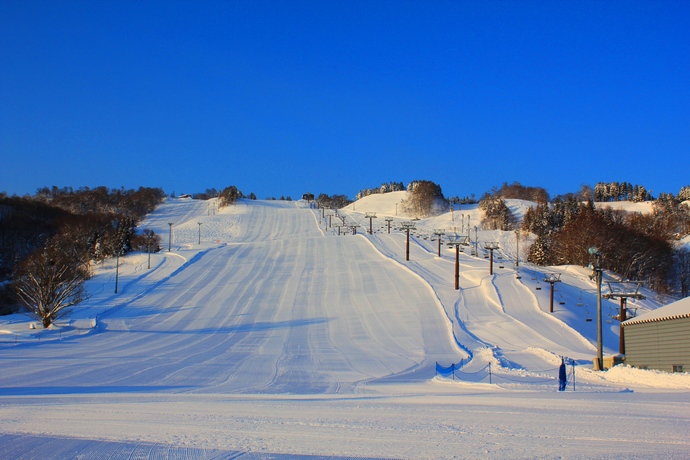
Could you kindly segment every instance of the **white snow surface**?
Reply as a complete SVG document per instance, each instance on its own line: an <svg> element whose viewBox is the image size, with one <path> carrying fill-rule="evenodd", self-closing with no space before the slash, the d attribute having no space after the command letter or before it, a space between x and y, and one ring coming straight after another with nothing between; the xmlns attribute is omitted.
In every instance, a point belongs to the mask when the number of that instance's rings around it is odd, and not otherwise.
<svg viewBox="0 0 690 460"><path fill-rule="evenodd" d="M614 201L610 202L594 202L596 209L601 209L610 208L614 210L620 210L630 212L637 212L643 214L650 214L653 210L653 201L634 202L630 201Z"/></svg>
<svg viewBox="0 0 690 460"><path fill-rule="evenodd" d="M618 366L604 373L591 370L596 349L596 288L583 267L534 267L524 261L530 238L507 232L481 230L481 210L468 205L433 218L416 220L410 243L410 261L406 260L406 235L397 227L411 218L396 209L406 192L368 196L338 212L350 224L360 224L356 235L328 226L341 220L302 201L243 201L215 212L211 202L169 198L141 226L162 235L163 252L151 255L151 269L146 254L131 254L121 260L116 295L114 260L95 268L95 276L86 284L91 297L46 331L26 315L0 317L0 447L19 456L17 437L149 443L234 453L402 458L686 458L690 455L690 374L673 374ZM459 254L459 291L454 289L455 249L442 244L439 258L435 230L466 235L469 227L472 245ZM616 303L603 300L605 354L617 354L619 323L613 319ZM647 299L630 305L638 314L656 310L662 304L652 291L644 290ZM558 393L558 367L563 356L568 363L568 390ZM552 272L561 275L555 286L553 314L549 310L549 284L542 280ZM488 241L499 242L491 275L483 246ZM460 363L454 377L436 375L436 364L445 367ZM529 202L508 201L515 214L525 213ZM469 255L478 237L479 256ZM370 236L368 213L376 212ZM169 222L173 223L168 253Z"/></svg>

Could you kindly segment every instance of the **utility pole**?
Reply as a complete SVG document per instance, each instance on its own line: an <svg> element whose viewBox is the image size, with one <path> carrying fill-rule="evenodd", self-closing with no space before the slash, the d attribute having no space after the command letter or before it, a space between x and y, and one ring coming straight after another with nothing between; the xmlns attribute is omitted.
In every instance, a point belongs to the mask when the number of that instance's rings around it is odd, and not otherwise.
<svg viewBox="0 0 690 460"><path fill-rule="evenodd" d="M119 269L119 255L121 250L118 246L118 249L116 253L116 270L115 285L115 289L114 293L116 294L118 293L118 289Z"/></svg>
<svg viewBox="0 0 690 460"><path fill-rule="evenodd" d="M172 231L172 228L173 222L168 222L169 228L169 245L168 252L172 251L171 250Z"/></svg>
<svg viewBox="0 0 690 460"><path fill-rule="evenodd" d="M589 264L593 271L593 277L596 279L597 293L597 364L594 370L604 370L603 361L603 344L602 321L601 284L602 286L602 253L595 247L590 247L588 251L590 255L595 257L595 261L594 265Z"/></svg>
<svg viewBox="0 0 690 460"><path fill-rule="evenodd" d="M153 234L149 232L146 236L147 247L148 259L148 269L152 268L151 267L151 252L150 248L153 236Z"/></svg>

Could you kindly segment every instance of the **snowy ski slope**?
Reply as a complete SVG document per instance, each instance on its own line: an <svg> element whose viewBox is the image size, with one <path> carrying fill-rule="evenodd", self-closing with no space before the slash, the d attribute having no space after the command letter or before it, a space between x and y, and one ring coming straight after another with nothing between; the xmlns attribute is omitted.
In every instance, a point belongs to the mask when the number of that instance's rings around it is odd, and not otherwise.
<svg viewBox="0 0 690 460"><path fill-rule="evenodd" d="M491 276L485 257L460 254L460 291L453 289L454 249L443 245L439 258L433 229L464 231L459 215L471 216L473 242L480 212L470 207L432 219L416 221L408 262L405 258L405 234L394 229L410 216L396 215L397 193L367 197L338 212L350 223L361 223L357 235L341 234L327 223L341 220L300 201L244 201L219 211L213 202L170 199L141 224L161 235L163 251L152 255L150 270L146 254L130 254L119 268L119 294L114 294L114 263L105 263L88 283L90 299L49 330L29 329L30 320L17 315L0 320L2 368L0 379L0 432L9 435L43 435L158 443L224 451L432 458L452 456L448 449L461 434L465 444L457 457L552 456L564 445L587 457L643 452L652 457L690 453L686 432L688 417L654 401L673 400L673 406L689 408L690 377L627 369L591 372L596 340L596 321L585 321L595 310L595 289L584 268L552 266L548 271L524 264L522 252L529 242L520 242L520 280L515 275L516 239L513 233L478 231L479 242L498 241L501 249ZM558 394L556 374L562 355L575 361L578 392ZM609 417L623 398L629 411L623 422L637 431L628 437L629 449L606 439L619 433ZM554 314L548 312L549 287L541 279L549 272L561 273ZM564 410L576 414L553 439L537 439L543 430L552 428ZM511 441L496 449L495 426L501 431L533 440L533 447ZM617 322L605 323L606 354L618 352ZM436 377L436 366L463 362L456 379ZM660 306L650 292L637 306L642 311ZM364 212L378 212L372 236ZM585 430L581 424L596 414L600 418ZM393 231L389 234L382 217L391 216ZM653 413L656 423L643 423L640 417Z"/></svg>

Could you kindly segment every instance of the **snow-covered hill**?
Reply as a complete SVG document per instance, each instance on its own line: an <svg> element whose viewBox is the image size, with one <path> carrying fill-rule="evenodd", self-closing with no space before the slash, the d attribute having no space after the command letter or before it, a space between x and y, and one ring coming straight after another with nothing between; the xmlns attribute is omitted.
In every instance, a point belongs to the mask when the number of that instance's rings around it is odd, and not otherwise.
<svg viewBox="0 0 690 460"><path fill-rule="evenodd" d="M87 285L91 298L49 330L31 329L29 319L17 315L1 319L0 432L172 444L229 451L418 458L559 456L566 450L587 457L618 455L675 456L690 452L680 415L689 411L690 376L618 368L604 373L590 370L596 342L595 287L583 267L533 267L523 260L529 240L518 240L513 232L481 231L479 209L468 205L433 218L415 221L410 244L410 261L406 260L406 235L397 228L410 217L397 208L405 192L367 196L332 217L302 201L244 201L218 211L212 202L170 198L141 225L162 235L164 251L152 255L150 270L146 253L124 257L118 273L119 293L114 293L115 267L112 261L101 266ZM470 234L472 245L460 254L459 290L454 289L455 250L436 240L435 230ZM604 302L604 341L606 354L617 354L618 322L611 319L616 304ZM557 393L557 369L563 356L575 365L567 393ZM549 286L542 279L553 272L559 274L553 314L549 310ZM648 299L633 305L638 312L654 310L662 304L647 290ZM483 244L491 241L499 244L491 275ZM330 225L341 220L360 225L356 236ZM437 376L437 368L459 365L453 378ZM515 214L524 213L530 203L509 201ZM631 433L621 447L619 422ZM624 401L626 414L609 418ZM370 236L366 214L376 212Z"/></svg>

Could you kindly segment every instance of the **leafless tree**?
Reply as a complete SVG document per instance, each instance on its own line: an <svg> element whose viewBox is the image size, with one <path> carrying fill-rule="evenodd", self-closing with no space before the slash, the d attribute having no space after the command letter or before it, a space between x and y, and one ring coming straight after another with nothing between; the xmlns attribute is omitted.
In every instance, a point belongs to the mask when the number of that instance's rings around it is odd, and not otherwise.
<svg viewBox="0 0 690 460"><path fill-rule="evenodd" d="M59 238L52 238L44 248L34 253L18 266L14 276L15 280L14 285L19 298L27 308L29 312L41 320L44 327L48 327L70 307L80 303L85 297L84 282L87 276L83 264L71 257L61 250Z"/></svg>

